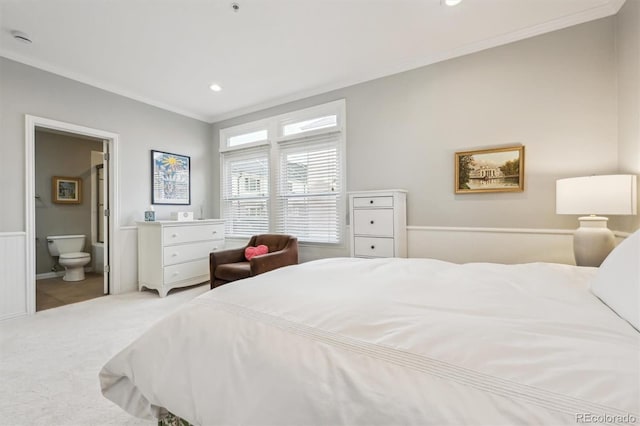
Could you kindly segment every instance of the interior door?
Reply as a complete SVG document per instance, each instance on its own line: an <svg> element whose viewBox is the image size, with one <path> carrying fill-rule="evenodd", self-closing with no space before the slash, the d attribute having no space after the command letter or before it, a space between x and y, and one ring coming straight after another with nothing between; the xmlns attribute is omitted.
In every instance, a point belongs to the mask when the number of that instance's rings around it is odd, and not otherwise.
<svg viewBox="0 0 640 426"><path fill-rule="evenodd" d="M103 289L105 295L109 294L110 272L109 252L110 236L110 218L109 193L110 195L109 180L110 160L109 145L108 141L103 141L103 167L98 170L99 188L99 198L98 202L101 207L99 210L99 235L103 241L104 279Z"/></svg>

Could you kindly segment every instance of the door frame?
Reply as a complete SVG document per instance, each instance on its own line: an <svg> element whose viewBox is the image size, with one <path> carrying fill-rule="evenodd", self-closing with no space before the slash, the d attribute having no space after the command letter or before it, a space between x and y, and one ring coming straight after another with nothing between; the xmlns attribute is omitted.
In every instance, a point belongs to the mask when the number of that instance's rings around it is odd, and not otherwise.
<svg viewBox="0 0 640 426"><path fill-rule="evenodd" d="M25 219L26 237L25 252L26 302L27 314L34 314L36 310L35 298L36 294L35 247L36 243L35 226L35 135L36 128L43 128L101 139L108 144L109 160L107 164L107 176L109 188L108 198L109 212L108 221L109 237L107 258L109 262L109 286L110 294L116 294L120 292L120 283L119 264L117 256L120 239L119 232L119 207L118 160L119 134L46 118L29 115L25 115Z"/></svg>

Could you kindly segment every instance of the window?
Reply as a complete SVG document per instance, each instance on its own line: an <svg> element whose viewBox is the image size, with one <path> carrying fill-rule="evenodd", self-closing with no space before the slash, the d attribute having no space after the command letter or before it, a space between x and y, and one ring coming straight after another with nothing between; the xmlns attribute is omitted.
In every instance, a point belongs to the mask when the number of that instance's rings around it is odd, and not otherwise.
<svg viewBox="0 0 640 426"><path fill-rule="evenodd" d="M246 149L258 146L263 146L269 144L268 122L264 120L257 121L220 130L220 151L223 152L236 149Z"/></svg>
<svg viewBox="0 0 640 426"><path fill-rule="evenodd" d="M337 126L337 115L324 116L326 117L315 118L294 123L285 125L283 127L283 135L286 136L294 135L311 131L316 130L324 129Z"/></svg>
<svg viewBox="0 0 640 426"><path fill-rule="evenodd" d="M294 234L302 241L310 241L328 243L339 243L341 239L340 230L340 214L341 180L339 140L338 135L328 135L310 140L297 140L285 143L280 146L280 160L278 198L278 215L277 232Z"/></svg>
<svg viewBox="0 0 640 426"><path fill-rule="evenodd" d="M222 215L226 220L226 234L240 236L249 236L255 233L266 233L269 229L268 203L269 199L269 164L268 149L256 149L224 153L222 161Z"/></svg>
<svg viewBox="0 0 640 426"><path fill-rule="evenodd" d="M337 244L343 242L344 222L344 172L343 168L345 147L343 122L345 102L343 100L273 117L269 119L221 130L222 217L226 220L226 232L229 237L245 237L270 231L295 235L302 242Z"/></svg>
<svg viewBox="0 0 640 426"><path fill-rule="evenodd" d="M228 143L229 147L232 147L246 144L256 142L263 141L267 140L267 130L263 129L258 131L232 136L228 138Z"/></svg>

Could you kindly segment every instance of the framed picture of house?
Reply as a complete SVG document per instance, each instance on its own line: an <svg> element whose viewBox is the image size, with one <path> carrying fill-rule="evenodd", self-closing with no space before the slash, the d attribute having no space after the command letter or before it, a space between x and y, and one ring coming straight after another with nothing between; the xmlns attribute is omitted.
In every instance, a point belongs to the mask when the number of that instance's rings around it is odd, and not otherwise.
<svg viewBox="0 0 640 426"><path fill-rule="evenodd" d="M78 177L72 177L52 176L52 199L53 203L64 204L82 204L82 179Z"/></svg>
<svg viewBox="0 0 640 426"><path fill-rule="evenodd" d="M522 192L524 188L524 146L512 146L510 147L459 152L455 152L455 194L498 192Z"/></svg>
<svg viewBox="0 0 640 426"><path fill-rule="evenodd" d="M190 177L190 157L188 156L153 150L151 151L152 181L152 204L161 205L191 205Z"/></svg>

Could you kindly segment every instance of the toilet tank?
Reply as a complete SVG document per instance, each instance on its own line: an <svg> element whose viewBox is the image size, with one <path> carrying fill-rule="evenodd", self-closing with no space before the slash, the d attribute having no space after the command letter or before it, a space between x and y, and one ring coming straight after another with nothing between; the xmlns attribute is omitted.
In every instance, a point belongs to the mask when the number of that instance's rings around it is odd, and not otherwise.
<svg viewBox="0 0 640 426"><path fill-rule="evenodd" d="M81 252L84 246L85 240L85 235L62 235L58 236L47 236L47 246L49 251L52 256L58 256L61 254L76 252Z"/></svg>

